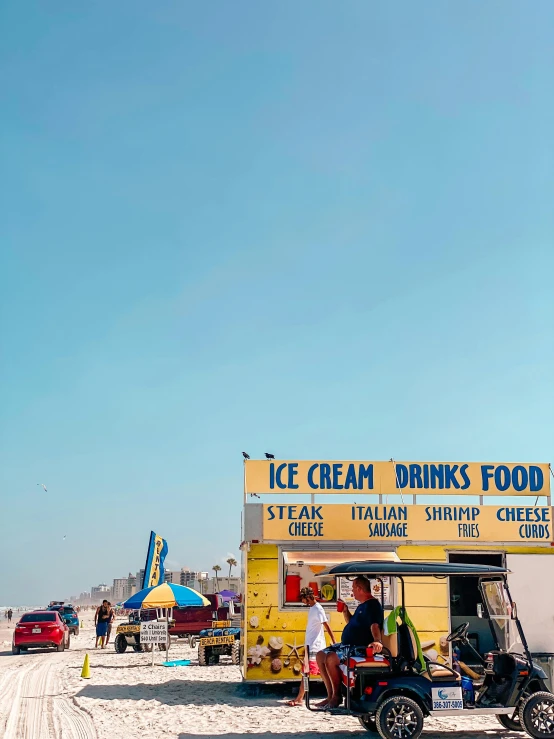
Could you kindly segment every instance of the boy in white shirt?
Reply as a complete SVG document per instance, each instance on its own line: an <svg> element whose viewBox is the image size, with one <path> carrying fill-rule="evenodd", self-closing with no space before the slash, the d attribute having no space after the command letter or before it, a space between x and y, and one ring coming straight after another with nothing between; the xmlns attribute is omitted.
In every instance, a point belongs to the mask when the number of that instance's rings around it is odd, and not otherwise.
<svg viewBox="0 0 554 739"><path fill-rule="evenodd" d="M309 607L308 619L304 643L305 647L304 664L304 672L310 674L311 676L320 674L316 659L317 653L326 648L325 629L329 635L333 645L336 641L332 630L328 622L327 616L323 608L316 600L314 596L314 590L310 587L303 587L300 594L302 603ZM302 705L305 693L303 680L301 680L298 694L296 698L287 702L288 706L297 706Z"/></svg>

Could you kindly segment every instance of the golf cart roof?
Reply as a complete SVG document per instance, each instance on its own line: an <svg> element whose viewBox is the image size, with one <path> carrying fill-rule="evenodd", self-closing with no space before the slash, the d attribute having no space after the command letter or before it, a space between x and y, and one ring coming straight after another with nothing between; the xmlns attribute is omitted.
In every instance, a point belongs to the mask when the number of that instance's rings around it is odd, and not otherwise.
<svg viewBox="0 0 554 739"><path fill-rule="evenodd" d="M386 576L427 576L431 575L442 576L494 576L503 575L509 572L507 568L487 565L450 563L442 562L393 562L368 560L364 561L347 562L333 566L319 575L338 575L354 577L358 575L372 577L381 575Z"/></svg>

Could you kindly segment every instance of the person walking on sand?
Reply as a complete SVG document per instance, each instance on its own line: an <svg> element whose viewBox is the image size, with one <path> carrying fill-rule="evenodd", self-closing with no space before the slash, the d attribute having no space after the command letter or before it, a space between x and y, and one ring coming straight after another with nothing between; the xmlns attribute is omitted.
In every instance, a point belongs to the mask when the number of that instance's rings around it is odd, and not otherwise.
<svg viewBox="0 0 554 739"><path fill-rule="evenodd" d="M13 612L11 608L7 611L8 624L11 623Z"/></svg>
<svg viewBox="0 0 554 739"><path fill-rule="evenodd" d="M105 646L109 643L113 623L115 619L115 613L113 608L111 602L107 602L110 618L108 622L107 628L107 632L105 642Z"/></svg>
<svg viewBox="0 0 554 739"><path fill-rule="evenodd" d="M108 601L104 600L101 606L98 607L96 611L94 621L96 628L96 639L95 648L97 648L99 640L100 639L102 649L105 649L105 640L108 628L108 624L110 619L110 610L108 606Z"/></svg>
<svg viewBox="0 0 554 739"><path fill-rule="evenodd" d="M313 590L310 586L301 589L300 595L302 603L309 608L304 644L304 672L312 676L319 675L319 669L316 660L318 652L326 648L325 630L329 635L332 644L336 642L326 614L321 604L316 601ZM301 680L298 694L295 698L287 702L288 707L298 706L302 704L305 694L304 681Z"/></svg>

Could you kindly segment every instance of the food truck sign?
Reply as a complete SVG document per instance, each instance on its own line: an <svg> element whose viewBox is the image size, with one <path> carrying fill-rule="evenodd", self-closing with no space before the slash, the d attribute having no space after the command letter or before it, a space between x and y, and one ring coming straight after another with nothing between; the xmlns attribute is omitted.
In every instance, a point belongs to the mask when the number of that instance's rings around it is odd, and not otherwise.
<svg viewBox="0 0 554 739"><path fill-rule="evenodd" d="M354 493L393 494L401 491L413 494L433 494L437 495L454 494L499 496L514 495L550 496L549 464L485 463L441 463L333 461L270 461L246 460L245 465L245 492L261 494L289 493L304 494L350 494Z"/></svg>
<svg viewBox="0 0 554 739"><path fill-rule="evenodd" d="M410 505L310 504L282 505L262 505L263 538L265 542L274 541L388 541L392 543L403 543L407 541L444 542L459 542L463 541L549 543L553 542L552 508L548 506L536 506Z"/></svg>

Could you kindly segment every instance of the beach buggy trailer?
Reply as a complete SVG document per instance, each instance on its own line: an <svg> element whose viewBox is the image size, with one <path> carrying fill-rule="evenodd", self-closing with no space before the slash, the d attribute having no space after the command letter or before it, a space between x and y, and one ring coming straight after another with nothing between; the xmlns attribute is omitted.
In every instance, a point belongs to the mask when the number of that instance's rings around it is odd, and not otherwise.
<svg viewBox="0 0 554 739"><path fill-rule="evenodd" d="M496 715L506 728L525 731L535 739L554 739L554 696L547 690L545 673L532 659L507 583L507 570L500 567L445 563L361 561L344 563L330 568L328 573L349 578L364 576L371 579L388 577L396 579L400 593L400 605L386 620L382 654L374 654L372 648L352 647L347 649L346 657L341 667L342 677L341 688L344 705L329 710L332 714L357 716L362 726L371 732L378 732L382 739L417 739L422 732L424 718L428 716L455 716ZM423 656L417 635L410 621L405 600L405 578L448 578L453 576L478 576L483 602L480 615L488 620L495 647L483 658L484 678L475 683L459 674L448 664L429 661ZM461 625L448 635L448 641L470 645L467 636L469 623ZM310 703L310 680L308 674L304 679L307 707L312 710Z"/></svg>
<svg viewBox="0 0 554 739"><path fill-rule="evenodd" d="M198 655L199 665L204 666L218 664L220 656L230 656L232 664L236 665L240 665L241 644L240 639L241 627L233 627L230 620L224 621L212 621L212 627L201 631L199 636Z"/></svg>
<svg viewBox="0 0 554 739"><path fill-rule="evenodd" d="M242 647L240 621L240 612L236 612L234 602L230 601L228 610L230 618L225 620L213 620L210 627L199 632L198 657L200 666L218 665L220 656L230 656L232 665L239 665L241 661L241 653Z"/></svg>

